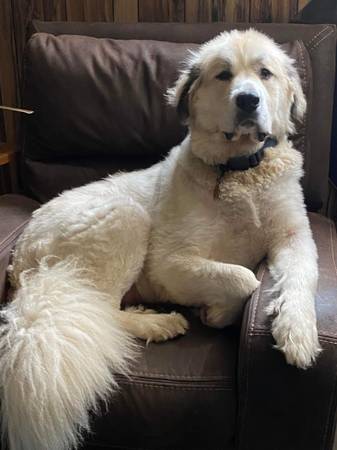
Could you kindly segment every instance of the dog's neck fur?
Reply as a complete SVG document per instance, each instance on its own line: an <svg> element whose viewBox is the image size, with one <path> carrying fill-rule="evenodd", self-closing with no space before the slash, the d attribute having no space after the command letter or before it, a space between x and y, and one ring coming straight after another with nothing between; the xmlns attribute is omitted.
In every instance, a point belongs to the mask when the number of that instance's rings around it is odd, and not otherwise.
<svg viewBox="0 0 337 450"><path fill-rule="evenodd" d="M205 163L212 166L219 164L225 164L231 158L255 153L261 146L261 142L255 142L247 136L243 136L237 141L227 141L223 132L209 132L192 129L190 135L190 143L193 154L199 158Z"/></svg>
<svg viewBox="0 0 337 450"><path fill-rule="evenodd" d="M226 173L219 187L219 199L225 199L231 197L230 191L237 192L242 191L251 193L257 189L259 190L267 188L286 172L290 170L294 171L294 176L299 179L302 175L302 155L292 147L292 145L285 136L283 139L278 138L278 146L266 149L266 155L258 167L244 171L238 171ZM220 148L219 146L214 150L210 141L206 142L203 153L203 158L199 157L198 152L200 140L195 148L195 142L190 134L189 134L177 150L176 157L179 165L190 179L207 190L213 193L217 182L218 174L214 167L218 160L214 163L214 158L205 158L205 148L211 153L219 155ZM255 152L260 142L251 153Z"/></svg>

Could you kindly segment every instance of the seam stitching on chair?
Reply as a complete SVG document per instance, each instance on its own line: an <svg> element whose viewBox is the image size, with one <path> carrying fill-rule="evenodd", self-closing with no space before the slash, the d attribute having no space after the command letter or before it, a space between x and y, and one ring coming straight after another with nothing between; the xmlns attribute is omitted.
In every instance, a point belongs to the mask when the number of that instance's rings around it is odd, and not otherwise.
<svg viewBox="0 0 337 450"><path fill-rule="evenodd" d="M252 325L251 329L254 330L255 326L257 312L257 308L262 294L262 284L263 280L266 270L267 265L264 265L263 270L261 274L261 278L260 283L259 290L256 296L255 294L253 298L255 302L254 306L253 315L253 317ZM255 300L256 297L256 302Z"/></svg>
<svg viewBox="0 0 337 450"><path fill-rule="evenodd" d="M141 386L149 388L168 389L186 391L232 391L233 387L220 386L208 387L209 388L203 387L192 386L190 387L185 387L170 385L157 384L149 383L144 383L129 381L119 380L119 383L133 386L138 385L136 386Z"/></svg>
<svg viewBox="0 0 337 450"><path fill-rule="evenodd" d="M262 328L257 328L254 330L249 332L251 336L258 335L271 335L271 333L268 328L264 327L260 327ZM337 334L321 334L319 333L320 340L321 339L329 339L336 340L337 342Z"/></svg>
<svg viewBox="0 0 337 450"><path fill-rule="evenodd" d="M91 448L93 445L98 446L103 449L107 449L112 450L110 449L123 450L149 450L142 447L143 448L137 447L129 447L122 445L123 446L120 445L102 444L99 442L94 440L88 443L89 448ZM208 450L222 450L217 447L218 448L214 448ZM180 448L178 449L173 449L176 450L184 450ZM222 449L225 450L227 449Z"/></svg>
<svg viewBox="0 0 337 450"><path fill-rule="evenodd" d="M330 244L332 260L334 265L335 273L337 279L337 268L334 251L334 241L333 236L334 238L334 233L336 233L336 231L332 222L328 222L330 223Z"/></svg>
<svg viewBox="0 0 337 450"><path fill-rule="evenodd" d="M137 447L130 447L117 445L117 446L109 444L103 444L94 440L88 443L88 448L91 448L94 444L96 447L99 446L99 448L111 450L111 449L124 450L146 450L148 449Z"/></svg>
<svg viewBox="0 0 337 450"><path fill-rule="evenodd" d="M241 417L239 415L237 420L241 421L241 426L239 435L238 446L238 450L244 450L245 444L244 434L246 427L248 405L249 391L249 375L251 360L251 346L252 342L251 335L249 331L249 324L245 330L245 334L247 345L244 353L246 357L246 370L243 371L243 378L242 385L245 386L244 397L242 407L242 411L240 411ZM254 323L254 309L251 313L251 309L249 309L249 314L247 319L248 325L251 321L250 318L253 318L253 325ZM261 278L261 285L266 268L266 263L263 267ZM254 293L250 301L254 301L256 294ZM260 266L257 275L257 278L259 274ZM239 400L240 403L240 397Z"/></svg>
<svg viewBox="0 0 337 450"><path fill-rule="evenodd" d="M333 337L331 338L333 339L328 339L324 337L320 337L319 335L319 341L322 342L328 343L330 344L337 345L337 336Z"/></svg>
<svg viewBox="0 0 337 450"><path fill-rule="evenodd" d="M28 223L29 219L27 219L27 220L19 225L13 230L12 231L7 237L0 242L0 250L1 252L1 248L6 242L11 240L11 236L12 237L16 234L18 230L23 227Z"/></svg>
<svg viewBox="0 0 337 450"><path fill-rule="evenodd" d="M326 442L328 431L329 420L331 417L332 406L334 397L335 392L336 394L337 376L337 370L336 372L333 385L333 390L331 396L330 395L329 412L328 417L326 421L324 434L323 439L323 441L322 450L325 450L326 448L325 442Z"/></svg>
<svg viewBox="0 0 337 450"><path fill-rule="evenodd" d="M166 377L174 380L175 379L189 379L196 380L200 379L200 380L204 381L208 380L211 381L232 380L233 378L234 377L226 376L211 376L207 377L189 376L183 376L167 374L156 374L144 372L134 372L133 371L132 376L140 376L161 377Z"/></svg>
<svg viewBox="0 0 337 450"><path fill-rule="evenodd" d="M247 348L246 352L247 356L247 362L245 379L245 394L243 407L242 418L242 427L241 432L239 438L239 450L244 450L245 444L244 435L246 427L247 415L248 406L249 390L249 375L251 360L251 346L252 342L250 333L247 326ZM262 283L262 277L261 280Z"/></svg>
<svg viewBox="0 0 337 450"><path fill-rule="evenodd" d="M96 447L98 446L103 449L107 449L128 450L145 450L147 449L136 447L132 447L118 446L112 445L114 446L103 444L98 443L100 442L93 441L88 444L90 449L94 444Z"/></svg>
<svg viewBox="0 0 337 450"><path fill-rule="evenodd" d="M250 336L254 337L255 336L271 336L271 333L270 332L266 330L266 331L261 330L259 331L250 332Z"/></svg>
<svg viewBox="0 0 337 450"><path fill-rule="evenodd" d="M303 77L304 87L304 92L308 91L308 84L307 73L303 49L301 43L302 42L297 41L296 44L297 53L299 54L299 59L301 60L301 64L303 68L304 73ZM302 154L305 155L305 149L306 145L307 137L307 110L304 115L303 122L303 132L304 130L303 136L301 139L301 146ZM310 155L306 155L307 156L306 160L307 164L310 164Z"/></svg>
<svg viewBox="0 0 337 450"><path fill-rule="evenodd" d="M316 38L317 38L329 28L331 28L328 25L326 26L321 30L313 36L313 37L307 44L308 47L314 42Z"/></svg>
<svg viewBox="0 0 337 450"><path fill-rule="evenodd" d="M330 29L329 33L328 33L324 36L317 42L316 43L315 45L310 47L309 50L310 53L315 49L325 40L332 34L334 33L334 29Z"/></svg>
<svg viewBox="0 0 337 450"><path fill-rule="evenodd" d="M332 344L337 345L337 334L336 336L332 335L328 336L322 335L324 336L319 336L319 341L328 343ZM261 330L259 331L250 332L250 336L252 337L257 336L272 336L271 333L266 330L266 331Z"/></svg>

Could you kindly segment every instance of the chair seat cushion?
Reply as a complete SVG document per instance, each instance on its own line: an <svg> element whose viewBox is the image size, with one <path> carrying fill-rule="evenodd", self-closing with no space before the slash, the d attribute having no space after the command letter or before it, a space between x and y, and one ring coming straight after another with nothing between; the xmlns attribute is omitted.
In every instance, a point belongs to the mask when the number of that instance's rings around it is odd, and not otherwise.
<svg viewBox="0 0 337 450"><path fill-rule="evenodd" d="M93 435L88 437L85 450L97 448L163 450L203 450L234 449L234 439L236 412L236 374L239 334L239 329L232 327L222 330L217 330L204 326L192 312L179 308L191 324L187 335L162 343L153 343L143 346L141 354L134 366L129 378L118 376L120 391L114 395L102 414L93 419Z"/></svg>

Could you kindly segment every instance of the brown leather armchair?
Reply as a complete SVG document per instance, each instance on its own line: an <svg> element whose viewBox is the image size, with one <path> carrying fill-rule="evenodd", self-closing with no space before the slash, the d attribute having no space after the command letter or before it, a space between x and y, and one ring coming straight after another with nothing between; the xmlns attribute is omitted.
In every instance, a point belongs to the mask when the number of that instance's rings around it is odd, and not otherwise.
<svg viewBox="0 0 337 450"><path fill-rule="evenodd" d="M334 72L336 30L333 26L312 25L258 24L257 28L271 35L289 51L296 60L309 104L308 113L295 138L296 147L305 154L304 191L319 255L319 286L317 296L318 326L323 352L315 366L306 372L287 365L282 354L274 350L265 309L269 299L265 289L273 284L264 261L257 270L262 286L247 303L241 325L220 330L205 327L190 312L183 310L191 322L191 329L186 336L161 344L146 346L128 379L119 376L120 390L93 420L93 433L85 440L84 449L205 450L332 450L336 423L337 377L337 246L335 226L323 213L326 205ZM187 51L221 31L235 27L227 24L139 24L135 25L34 22L33 29L38 32L30 38L26 49L24 99L25 106L36 110L35 114L24 120L20 145L22 154L21 179L24 195L6 195L0 198L0 295L6 301L5 276L11 249L34 209L64 189L80 185L117 171L146 167L160 158L176 143L180 141L186 131L179 123L174 111L165 105L163 93L176 77L177 68Z"/></svg>

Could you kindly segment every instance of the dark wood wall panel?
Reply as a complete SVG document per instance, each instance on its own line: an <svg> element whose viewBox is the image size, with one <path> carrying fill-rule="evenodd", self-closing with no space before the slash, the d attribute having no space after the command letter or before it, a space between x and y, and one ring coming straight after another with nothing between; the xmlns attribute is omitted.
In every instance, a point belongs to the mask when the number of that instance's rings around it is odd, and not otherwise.
<svg viewBox="0 0 337 450"><path fill-rule="evenodd" d="M271 4L272 0L251 0L250 7L250 21L253 22L270 22L272 21L272 17Z"/></svg>
<svg viewBox="0 0 337 450"><path fill-rule="evenodd" d="M288 22L295 16L298 11L298 0L250 0L250 22Z"/></svg>
<svg viewBox="0 0 337 450"><path fill-rule="evenodd" d="M250 0L207 0L203 1L201 0L185 0L185 11L186 21L195 23L202 22L214 22L221 21L233 23L234 22L249 22Z"/></svg>
<svg viewBox="0 0 337 450"><path fill-rule="evenodd" d="M139 3L139 22L183 22L185 17L185 0L140 0Z"/></svg>
<svg viewBox="0 0 337 450"><path fill-rule="evenodd" d="M22 57L27 35L28 25L31 19L69 21L113 21L121 23L152 22L189 22L193 23L222 21L227 22L287 22L302 8L307 4L309 0L0 0L0 94L4 103L11 106L20 105L19 87L22 70ZM3 118L8 141L14 141L16 115L10 112L5 112Z"/></svg>
<svg viewBox="0 0 337 450"><path fill-rule="evenodd" d="M84 0L84 19L87 21L114 21L114 4L113 0Z"/></svg>
<svg viewBox="0 0 337 450"><path fill-rule="evenodd" d="M121 23L134 23L138 22L138 14L139 16L138 7L138 0L114 0L114 21Z"/></svg>
<svg viewBox="0 0 337 450"><path fill-rule="evenodd" d="M5 0L0 6L0 72L0 81L1 97L4 104L11 105L15 105L17 101L16 92L16 88L18 81L16 78L18 73L17 66L16 48L13 30L12 18L13 14L11 1ZM6 131L6 138L9 143L14 142L15 130L15 113L6 111L1 116L3 122L2 126Z"/></svg>
<svg viewBox="0 0 337 450"><path fill-rule="evenodd" d="M61 21L66 20L67 15L66 14L66 0L35 0L34 5L34 18L44 20L57 20Z"/></svg>
<svg viewBox="0 0 337 450"><path fill-rule="evenodd" d="M83 21L85 20L84 9L85 2L82 0L66 0L66 16L68 21Z"/></svg>

